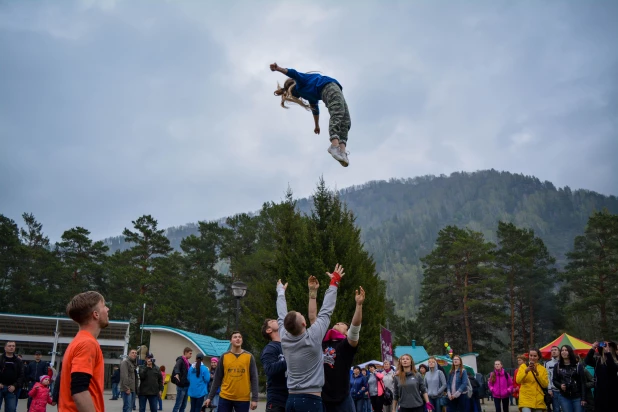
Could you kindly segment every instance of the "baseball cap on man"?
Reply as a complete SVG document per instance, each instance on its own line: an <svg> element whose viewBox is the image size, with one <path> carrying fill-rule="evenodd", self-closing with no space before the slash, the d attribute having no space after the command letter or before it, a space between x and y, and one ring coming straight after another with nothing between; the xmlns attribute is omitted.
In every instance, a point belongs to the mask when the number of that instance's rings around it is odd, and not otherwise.
<svg viewBox="0 0 618 412"><path fill-rule="evenodd" d="M38 351L38 349L35 353L35 355L42 355L41 351Z"/></svg>

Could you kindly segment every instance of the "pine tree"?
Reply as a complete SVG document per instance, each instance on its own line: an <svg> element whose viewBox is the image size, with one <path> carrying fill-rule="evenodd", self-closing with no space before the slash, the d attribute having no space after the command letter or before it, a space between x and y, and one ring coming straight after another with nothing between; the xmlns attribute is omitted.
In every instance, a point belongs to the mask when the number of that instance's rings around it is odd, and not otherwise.
<svg viewBox="0 0 618 412"><path fill-rule="evenodd" d="M535 344L535 331L540 329L540 321L547 317L547 311L541 306L551 300L551 289L555 279L554 258L550 256L542 240L535 236L534 230L517 228L513 223L499 222L497 235L500 248L496 253L496 264L504 284L504 289L508 295L508 304L510 316L510 341L511 363L515 364L515 352L528 351ZM516 335L516 325L520 325L521 329Z"/></svg>
<svg viewBox="0 0 618 412"><path fill-rule="evenodd" d="M608 337L618 332L618 278L618 215L612 214L605 210L601 212L594 212L590 217L584 234L575 238L573 251L568 254L569 263L563 276L567 283L567 290L571 292L574 298L569 309L573 311L598 311L598 326L602 337Z"/></svg>
<svg viewBox="0 0 618 412"><path fill-rule="evenodd" d="M468 229L465 230L454 226L448 226L439 232L435 249L428 255L420 260L424 263L424 277L421 295L421 307L419 319L425 333L430 339L432 349L439 351L441 342L448 341L452 347L471 352L475 351L491 353L491 344L497 341L494 332L504 320L502 297L496 294L496 290L500 283L494 275L493 264L493 244L485 241L482 234Z"/></svg>
<svg viewBox="0 0 618 412"><path fill-rule="evenodd" d="M69 230L65 231L61 237L61 241L56 243L55 250L64 267L62 281L62 289L64 296L63 301L68 302L73 296L86 290L97 290L105 296L107 293L107 280L105 276L104 266L107 259L107 253L109 249L102 241L93 242L90 238L90 233L87 229L80 227L76 227Z"/></svg>

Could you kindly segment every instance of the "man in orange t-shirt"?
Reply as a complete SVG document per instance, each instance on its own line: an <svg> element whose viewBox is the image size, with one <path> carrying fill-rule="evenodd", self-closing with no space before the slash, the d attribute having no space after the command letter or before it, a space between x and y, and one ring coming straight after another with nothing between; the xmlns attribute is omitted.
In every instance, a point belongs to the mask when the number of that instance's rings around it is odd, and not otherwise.
<svg viewBox="0 0 618 412"><path fill-rule="evenodd" d="M104 361L102 352L97 338L101 330L109 325L108 311L103 296L97 292L91 291L76 295L67 306L67 313L79 326L79 331L66 350L63 362L61 375L58 408L60 412L105 412L103 395L104 385Z"/></svg>

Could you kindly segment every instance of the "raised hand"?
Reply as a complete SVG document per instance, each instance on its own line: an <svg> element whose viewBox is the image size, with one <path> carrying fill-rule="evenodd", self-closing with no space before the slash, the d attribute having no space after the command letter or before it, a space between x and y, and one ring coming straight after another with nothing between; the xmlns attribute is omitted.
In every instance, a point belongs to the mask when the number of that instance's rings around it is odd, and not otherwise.
<svg viewBox="0 0 618 412"><path fill-rule="evenodd" d="M270 67L271 71L276 71L278 67L277 63L276 62L271 64L270 63Z"/></svg>
<svg viewBox="0 0 618 412"><path fill-rule="evenodd" d="M279 279L277 283L276 290L278 294L285 294L285 289L286 291L288 285L287 281L285 285L282 284L281 279Z"/></svg>
<svg viewBox="0 0 618 412"><path fill-rule="evenodd" d="M363 305L365 298L365 292L361 285L360 287L359 285L359 290L355 290L355 301L357 305ZM359 291L360 289L360 293Z"/></svg>
<svg viewBox="0 0 618 412"><path fill-rule="evenodd" d="M313 275L308 278L308 287L310 291L317 291L319 288L319 283L318 279L314 276Z"/></svg>
<svg viewBox="0 0 618 412"><path fill-rule="evenodd" d="M337 263L333 272L333 273L326 272L330 279L332 279L334 275L332 274L334 273L338 273L340 277L343 277L344 275L344 268L340 265Z"/></svg>

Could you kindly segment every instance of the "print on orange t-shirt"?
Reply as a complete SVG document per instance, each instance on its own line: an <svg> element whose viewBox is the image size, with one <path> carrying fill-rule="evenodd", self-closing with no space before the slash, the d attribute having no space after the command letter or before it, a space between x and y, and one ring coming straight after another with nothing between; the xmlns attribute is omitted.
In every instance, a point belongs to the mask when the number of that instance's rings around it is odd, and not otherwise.
<svg viewBox="0 0 618 412"><path fill-rule="evenodd" d="M96 412L105 412L103 393L104 385L104 361L102 352L99 344L95 337L89 332L85 331L79 331L68 347L62 362L62 367L58 408L59 412L77 412L78 410L71 394L71 373L79 372L88 374L92 376L88 390L92 398Z"/></svg>

